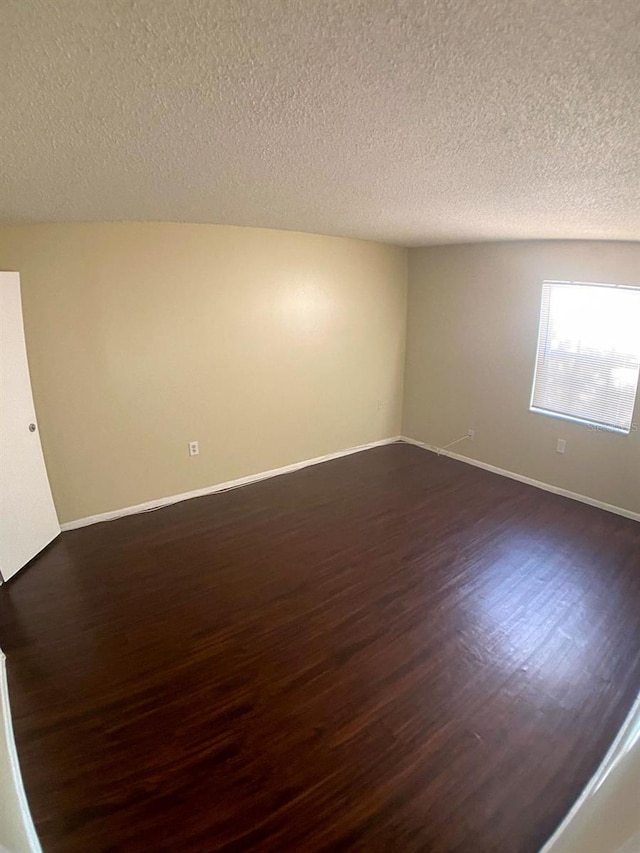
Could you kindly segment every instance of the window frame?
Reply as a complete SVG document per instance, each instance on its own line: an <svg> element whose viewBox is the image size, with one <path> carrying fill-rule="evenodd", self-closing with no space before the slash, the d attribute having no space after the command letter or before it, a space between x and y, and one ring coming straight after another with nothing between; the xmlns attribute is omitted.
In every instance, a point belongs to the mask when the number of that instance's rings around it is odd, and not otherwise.
<svg viewBox="0 0 640 853"><path fill-rule="evenodd" d="M598 282L593 282L574 280L544 279L542 283L539 312L538 331L536 342L534 368L529 407L531 413L544 415L557 419L588 426L598 431L615 433L621 435L629 435L635 431L633 420L637 404L638 392L640 385L640 368L634 401L631 414L632 421L628 429L563 413L534 406L533 402L535 395L541 339L543 334L543 309L544 289L545 285L561 285L599 287L620 290L628 290L640 293L640 286Z"/></svg>

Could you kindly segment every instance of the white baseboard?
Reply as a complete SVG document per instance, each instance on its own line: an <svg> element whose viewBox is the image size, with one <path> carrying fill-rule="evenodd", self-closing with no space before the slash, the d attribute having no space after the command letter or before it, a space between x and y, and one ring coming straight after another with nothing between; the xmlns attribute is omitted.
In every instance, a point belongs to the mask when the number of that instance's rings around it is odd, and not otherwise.
<svg viewBox="0 0 640 853"><path fill-rule="evenodd" d="M527 477L469 457L447 450L442 450L435 446L401 435L399 441L460 461L543 490L587 504L636 521L640 521L640 513L635 512L600 501L596 499Z"/></svg>
<svg viewBox="0 0 640 853"><path fill-rule="evenodd" d="M249 484L366 450L374 447L387 445L400 441L489 471L546 491L588 504L636 521L640 521L640 514L611 504L539 481L448 450L441 450L437 447L405 436L395 436L389 438L353 447L340 451L305 460L285 466L180 494L173 495L135 505L74 520L61 525L61 530L66 531L130 515L153 510L186 500L236 488Z"/></svg>
<svg viewBox="0 0 640 853"><path fill-rule="evenodd" d="M3 806L0 819L0 849L13 850L24 850L30 853L43 853L33 824L24 789L14 739L6 673L6 660L4 654L0 651L0 710L2 726L0 746L0 775L6 788L2 790Z"/></svg>
<svg viewBox="0 0 640 853"><path fill-rule="evenodd" d="M298 462L285 466L180 494L173 495L135 505L82 518L61 524L61 531L68 531L101 522L113 520L126 516L153 510L179 502L232 489L329 461L376 447L395 443L401 440L400 435L349 448L344 450Z"/></svg>

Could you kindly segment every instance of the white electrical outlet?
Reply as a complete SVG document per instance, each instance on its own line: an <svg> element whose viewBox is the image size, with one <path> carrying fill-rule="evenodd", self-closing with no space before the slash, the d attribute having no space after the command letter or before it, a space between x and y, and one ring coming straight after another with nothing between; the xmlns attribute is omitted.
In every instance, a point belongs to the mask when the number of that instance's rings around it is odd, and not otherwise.
<svg viewBox="0 0 640 853"><path fill-rule="evenodd" d="M562 439L558 438L560 439L557 439L556 451L557 453L564 454L566 449L566 440Z"/></svg>
<svg viewBox="0 0 640 853"><path fill-rule="evenodd" d="M467 432L467 436L470 440L474 440L475 436L475 430L473 429L468 429Z"/></svg>
<svg viewBox="0 0 640 853"><path fill-rule="evenodd" d="M199 455L199 441L192 441L188 443L189 453L190 456L194 456Z"/></svg>

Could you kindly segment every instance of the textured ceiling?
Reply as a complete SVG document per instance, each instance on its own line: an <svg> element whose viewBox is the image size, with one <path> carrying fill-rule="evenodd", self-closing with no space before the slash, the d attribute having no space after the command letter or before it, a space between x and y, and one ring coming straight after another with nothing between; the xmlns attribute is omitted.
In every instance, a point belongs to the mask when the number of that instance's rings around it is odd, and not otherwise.
<svg viewBox="0 0 640 853"><path fill-rule="evenodd" d="M243 224L363 237L410 245L473 240L521 238L640 238L640 3L631 0L281 0L0 0L0 221L162 220Z"/></svg>

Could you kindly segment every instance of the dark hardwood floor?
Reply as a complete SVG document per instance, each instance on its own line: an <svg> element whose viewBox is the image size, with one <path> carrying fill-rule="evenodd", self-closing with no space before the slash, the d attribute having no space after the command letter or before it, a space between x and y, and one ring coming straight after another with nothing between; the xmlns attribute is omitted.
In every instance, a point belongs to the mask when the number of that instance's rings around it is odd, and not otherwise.
<svg viewBox="0 0 640 853"><path fill-rule="evenodd" d="M0 591L0 643L6 652L15 732L28 798L45 851L325 851L330 850L537 853L596 768L640 689L640 524L412 447L393 444L219 495L63 534L44 554Z"/></svg>

